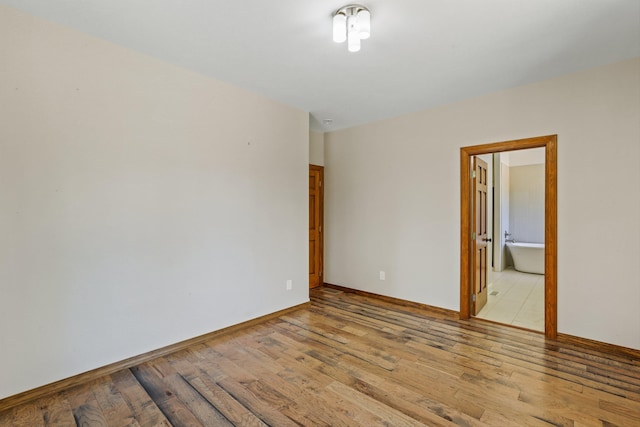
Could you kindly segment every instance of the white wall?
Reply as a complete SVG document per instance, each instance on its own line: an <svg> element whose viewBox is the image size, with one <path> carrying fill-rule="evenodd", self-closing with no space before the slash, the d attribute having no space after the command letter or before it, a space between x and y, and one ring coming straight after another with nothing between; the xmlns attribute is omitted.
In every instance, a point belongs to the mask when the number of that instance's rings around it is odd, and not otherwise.
<svg viewBox="0 0 640 427"><path fill-rule="evenodd" d="M533 149L528 149L512 151L503 153L507 159L506 158L506 162L510 167L517 166L522 166L534 164L545 164L545 148L535 148Z"/></svg>
<svg viewBox="0 0 640 427"><path fill-rule="evenodd" d="M324 132L310 131L309 134L309 164L324 166Z"/></svg>
<svg viewBox="0 0 640 427"><path fill-rule="evenodd" d="M0 398L272 312L308 301L308 114L180 68L0 6L0 266ZM293 279L294 290L285 291L285 280Z"/></svg>
<svg viewBox="0 0 640 427"><path fill-rule="evenodd" d="M560 332L640 349L640 213L640 62L638 58L480 97L441 107L328 134L325 138L326 186L326 251L325 269L327 282L451 309L459 309L459 147L558 133L558 326ZM379 281L377 272L386 270L387 281Z"/></svg>
<svg viewBox="0 0 640 427"><path fill-rule="evenodd" d="M510 222L510 169L506 163L501 163L506 154L508 160L508 153L504 153L499 156L501 160L500 165L501 187L500 185L501 201L501 228L500 235L501 237L502 263L501 267L503 271L508 266L513 266L513 261L509 250L506 245L506 239L513 239ZM504 233L508 231L509 237Z"/></svg>
<svg viewBox="0 0 640 427"><path fill-rule="evenodd" d="M509 264L510 258L506 243L505 231L509 231L509 166L504 162L508 160L509 152L493 153L493 159L495 167L494 174L494 210L494 262L493 271L503 271Z"/></svg>
<svg viewBox="0 0 640 427"><path fill-rule="evenodd" d="M544 243L545 217L545 164L540 164L521 166L511 166L509 173L510 178L509 197L510 232L516 241L534 243Z"/></svg>

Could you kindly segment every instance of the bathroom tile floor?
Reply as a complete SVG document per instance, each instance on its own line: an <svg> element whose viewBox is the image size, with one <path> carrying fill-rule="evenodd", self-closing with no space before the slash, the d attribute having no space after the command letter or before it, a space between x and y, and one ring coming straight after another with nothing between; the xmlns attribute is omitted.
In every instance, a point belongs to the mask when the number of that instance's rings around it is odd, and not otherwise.
<svg viewBox="0 0 640 427"><path fill-rule="evenodd" d="M509 268L500 272L489 271L488 284L488 299L486 305L476 317L539 331L544 331L544 275L524 273Z"/></svg>

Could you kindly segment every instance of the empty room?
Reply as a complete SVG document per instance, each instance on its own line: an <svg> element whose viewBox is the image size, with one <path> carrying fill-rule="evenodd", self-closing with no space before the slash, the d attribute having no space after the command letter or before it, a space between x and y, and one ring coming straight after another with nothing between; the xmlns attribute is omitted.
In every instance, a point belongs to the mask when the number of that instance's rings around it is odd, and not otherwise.
<svg viewBox="0 0 640 427"><path fill-rule="evenodd" d="M211 0L0 0L0 426L640 426L640 3L636 0L405 0L352 3L331 0L233 1Z"/></svg>

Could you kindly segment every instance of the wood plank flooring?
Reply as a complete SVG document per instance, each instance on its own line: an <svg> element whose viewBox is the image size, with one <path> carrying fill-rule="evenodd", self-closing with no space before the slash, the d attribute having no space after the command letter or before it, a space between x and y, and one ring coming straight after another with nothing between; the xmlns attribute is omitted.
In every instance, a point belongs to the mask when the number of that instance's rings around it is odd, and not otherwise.
<svg viewBox="0 0 640 427"><path fill-rule="evenodd" d="M312 306L207 342L0 413L0 426L409 426L640 426L640 360L637 352L565 340L552 342L541 335L475 320L461 321L441 313L393 303L330 288L312 290Z"/></svg>

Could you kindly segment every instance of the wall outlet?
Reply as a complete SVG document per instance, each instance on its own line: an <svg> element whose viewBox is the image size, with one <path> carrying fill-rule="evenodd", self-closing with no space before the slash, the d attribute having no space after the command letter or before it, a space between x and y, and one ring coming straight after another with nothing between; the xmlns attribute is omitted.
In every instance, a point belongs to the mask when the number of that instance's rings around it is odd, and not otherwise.
<svg viewBox="0 0 640 427"><path fill-rule="evenodd" d="M286 283L286 289L288 290L292 290L292 280L287 280Z"/></svg>
<svg viewBox="0 0 640 427"><path fill-rule="evenodd" d="M385 271L379 271L379 279L383 281L387 278L386 277Z"/></svg>

